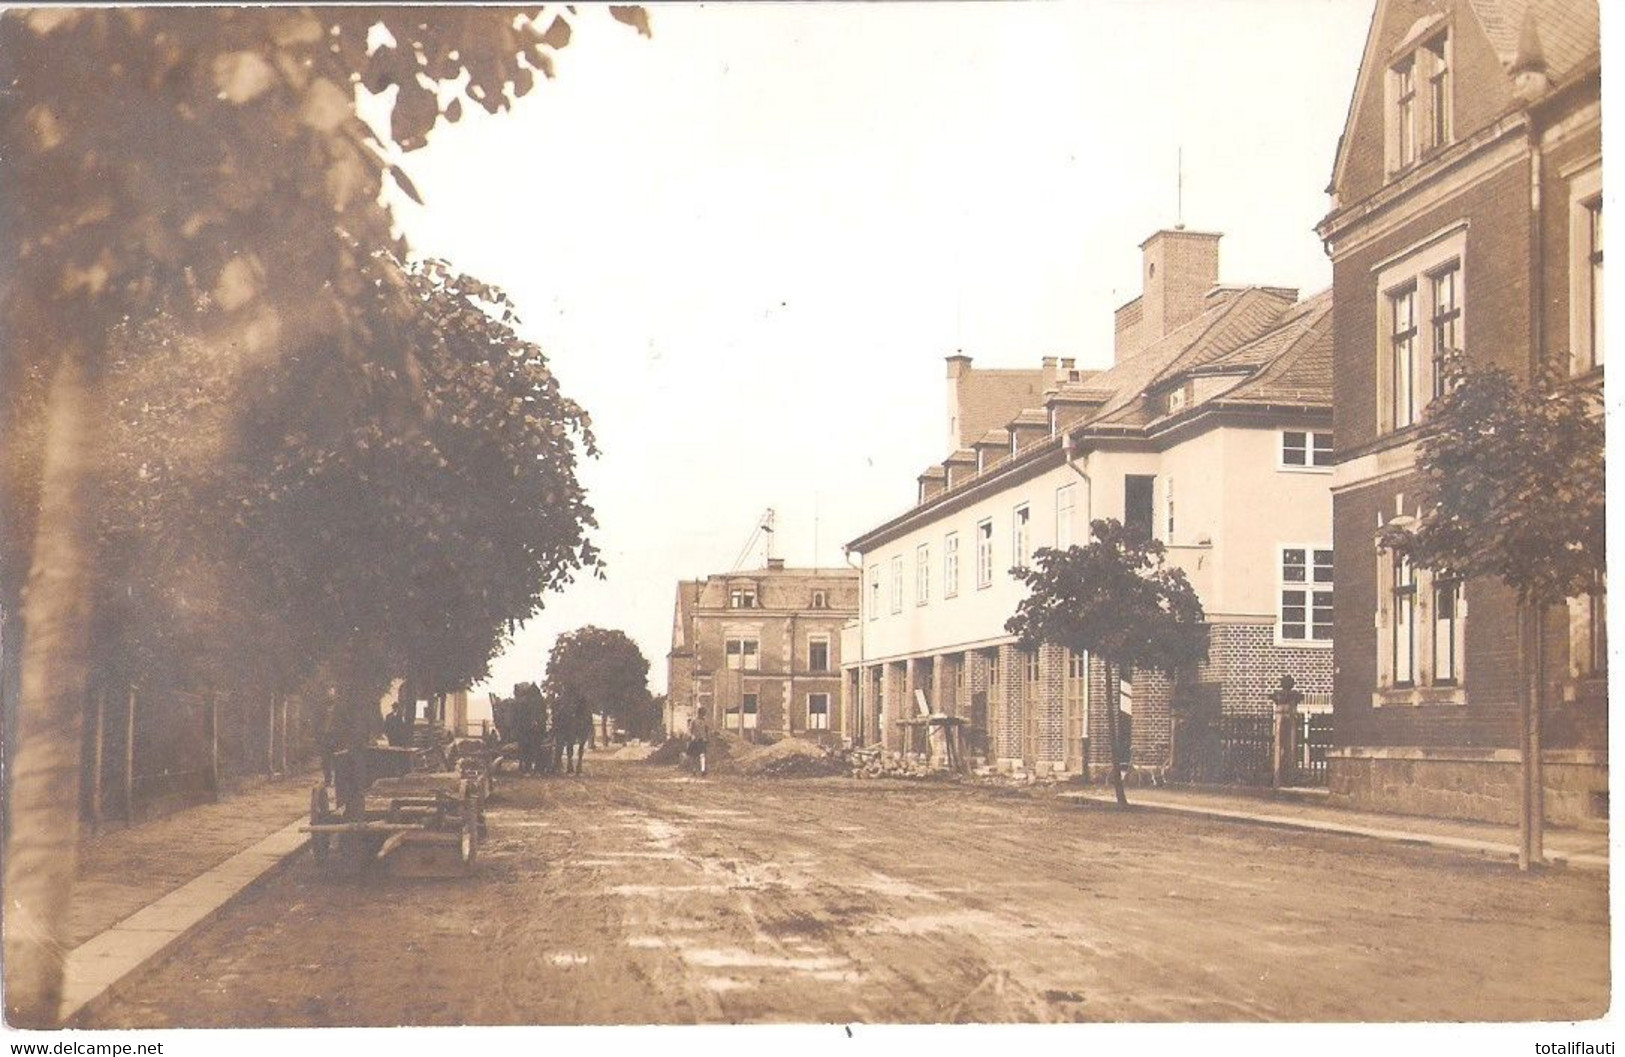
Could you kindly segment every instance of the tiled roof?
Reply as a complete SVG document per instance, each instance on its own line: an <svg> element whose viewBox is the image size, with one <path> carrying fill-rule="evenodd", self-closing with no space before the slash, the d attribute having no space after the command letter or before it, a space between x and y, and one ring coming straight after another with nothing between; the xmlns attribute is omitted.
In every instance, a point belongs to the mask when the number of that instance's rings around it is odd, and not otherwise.
<svg viewBox="0 0 1625 1057"><path fill-rule="evenodd" d="M1527 18L1531 15L1552 82L1561 84L1566 75L1587 64L1600 50L1599 7L1595 0L1467 0L1505 67L1510 69L1518 54L1520 40Z"/></svg>
<svg viewBox="0 0 1625 1057"><path fill-rule="evenodd" d="M1226 357L1225 364L1245 363L1263 368L1222 397L1226 403L1295 404L1330 405L1332 397L1331 372L1332 338L1332 293L1329 289L1301 303L1266 335L1237 351L1233 358Z"/></svg>

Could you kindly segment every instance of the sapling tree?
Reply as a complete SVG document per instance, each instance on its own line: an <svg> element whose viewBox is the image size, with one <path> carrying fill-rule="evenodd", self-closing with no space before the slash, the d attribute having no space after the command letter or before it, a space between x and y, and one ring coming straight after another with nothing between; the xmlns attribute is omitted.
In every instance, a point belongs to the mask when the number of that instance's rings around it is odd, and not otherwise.
<svg viewBox="0 0 1625 1057"><path fill-rule="evenodd" d="M1127 806L1118 736L1119 680L1126 671L1157 670L1173 675L1207 656L1207 631L1202 605L1182 570L1165 564L1165 547L1158 541L1130 531L1114 518L1091 522L1092 543L1063 550L1042 547L1034 554L1032 566L1011 571L1030 591L1006 625L1026 650L1050 643L1090 657L1103 668L1114 791L1119 806Z"/></svg>
<svg viewBox="0 0 1625 1057"><path fill-rule="evenodd" d="M1523 769L1520 864L1525 869L1542 861L1543 792L1540 759L1540 730L1546 690L1545 628L1550 610L1569 599L1602 593L1606 574L1605 429L1599 392L1552 367L1523 382L1504 368L1472 364L1462 353L1452 353L1440 362L1447 383L1421 420L1415 491L1418 515L1397 517L1378 533L1378 545L1445 580L1499 580L1516 594Z"/></svg>

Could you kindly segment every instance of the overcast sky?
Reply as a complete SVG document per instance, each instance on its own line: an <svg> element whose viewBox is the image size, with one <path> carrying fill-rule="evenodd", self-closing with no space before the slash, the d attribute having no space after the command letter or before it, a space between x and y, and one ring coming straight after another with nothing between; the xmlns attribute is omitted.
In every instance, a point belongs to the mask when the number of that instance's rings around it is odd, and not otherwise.
<svg viewBox="0 0 1625 1057"><path fill-rule="evenodd" d="M960 349L984 366L1035 366L1043 355L1075 356L1083 367L1110 362L1112 309L1138 294L1140 241L1177 220L1177 158L1183 153L1183 219L1189 227L1221 231L1221 280L1297 286L1307 294L1330 285L1330 268L1315 234L1373 0L1061 0L1045 3L652 5L653 40L586 9L552 79L499 118L463 118L403 162L427 203L398 209L412 245L509 291L567 391L591 412L604 454L582 470L600 521L609 580L581 582L553 598L493 668L492 689L539 677L554 636L586 623L627 630L650 658L652 688L662 691L676 581L729 570L764 508L777 510L776 554L792 565L842 565L842 544L911 504L918 472L946 455L944 357Z"/></svg>

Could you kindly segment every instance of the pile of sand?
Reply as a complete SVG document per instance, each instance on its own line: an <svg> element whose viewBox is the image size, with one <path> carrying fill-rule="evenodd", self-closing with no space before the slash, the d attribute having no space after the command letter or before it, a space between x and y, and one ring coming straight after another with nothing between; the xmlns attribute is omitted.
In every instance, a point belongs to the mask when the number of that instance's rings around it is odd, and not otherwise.
<svg viewBox="0 0 1625 1057"><path fill-rule="evenodd" d="M846 774L849 768L837 755L811 741L790 737L767 745L748 745L739 753L735 768L738 773L749 776L782 777L808 777Z"/></svg>

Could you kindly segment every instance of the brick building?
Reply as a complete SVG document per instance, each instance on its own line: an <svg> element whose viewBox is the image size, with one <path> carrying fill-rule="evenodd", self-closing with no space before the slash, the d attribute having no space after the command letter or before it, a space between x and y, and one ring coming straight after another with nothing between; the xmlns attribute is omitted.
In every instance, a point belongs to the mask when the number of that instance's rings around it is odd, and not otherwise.
<svg viewBox="0 0 1625 1057"><path fill-rule="evenodd" d="M782 560L769 558L768 567L678 583L671 650L668 655L668 690L665 724L671 734L687 733L696 715L705 715L712 730L758 731L805 736L836 743L843 737L840 710L840 630L857 612L858 578L856 570L786 568Z"/></svg>
<svg viewBox="0 0 1625 1057"><path fill-rule="evenodd" d="M1012 385L980 398L975 390L982 373L961 356L949 357L950 411L1007 401L997 428L965 415L949 423L953 454L919 476L915 506L846 545L861 561L864 576L860 618L846 630L844 702L854 739L900 748L898 720L914 715L921 690L932 710L968 718L974 754L1007 767L1074 772L1109 763L1100 677L1085 658L1051 647L1024 654L1004 628L1026 589L1007 572L1041 547L1087 543L1091 518L1116 518L1156 536L1192 580L1211 622L1210 660L1177 680L1143 672L1124 686L1135 765L1156 769L1170 764L1173 705L1222 713L1263 712L1280 674L1292 674L1316 706L1329 701L1331 685L1331 293L1299 301L1294 289L1218 285L1218 235L1179 229L1156 232L1141 246L1143 295L1117 311L1114 366L1099 372L1075 372L1065 360L1046 360L1040 376L1054 379L1039 401L1021 408L1008 403Z"/></svg>
<svg viewBox="0 0 1625 1057"><path fill-rule="evenodd" d="M1436 389L1435 354L1462 349L1473 363L1499 365L1527 378L1537 363L1560 362L1580 384L1601 384L1603 364L1599 10L1592 0L1378 0L1330 185L1331 211L1318 227L1333 260L1336 299L1335 380L1336 737L1340 744L1329 764L1333 795L1355 806L1508 821L1517 814L1519 669L1513 596L1497 582L1447 583L1376 551L1375 532L1387 520L1415 512L1416 427ZM1544 734L1548 816L1563 822L1606 813L1606 662L1603 599L1575 599L1551 619L1549 707Z"/></svg>

